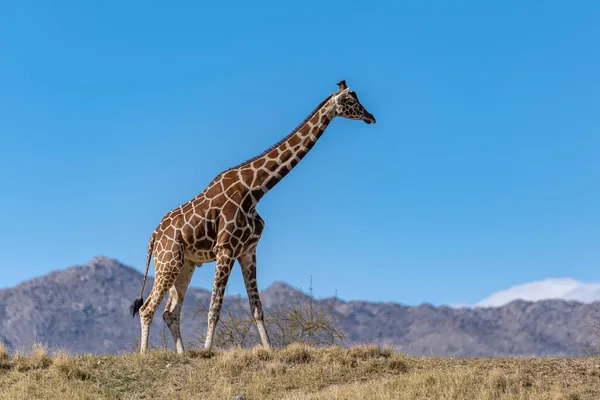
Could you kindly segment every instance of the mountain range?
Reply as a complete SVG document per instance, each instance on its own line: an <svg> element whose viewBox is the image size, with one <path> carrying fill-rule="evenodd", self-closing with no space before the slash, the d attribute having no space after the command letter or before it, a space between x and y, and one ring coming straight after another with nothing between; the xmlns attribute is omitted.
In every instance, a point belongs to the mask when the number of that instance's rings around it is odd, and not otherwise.
<svg viewBox="0 0 600 400"><path fill-rule="evenodd" d="M314 299L315 304L328 307L346 337L343 345L373 343L393 345L396 350L414 356L484 357L498 356L515 357L549 357L584 356L594 352L600 339L600 301L582 302L569 299L512 300L504 293L474 307L433 306L426 304L411 306L394 303L378 303L362 301L345 301L336 298ZM132 319L128 308L138 292L142 279L140 272L111 258L97 257L86 264L60 270L22 283L14 287L0 290L0 339L9 350L17 350L38 343L76 353L93 353L112 354L134 350L140 334L139 318ZM182 337L189 346L198 346L198 334L206 329L206 313L194 311L209 304L210 292L190 286L185 297L182 320ZM268 313L269 307L294 302L299 298L308 298L307 294L283 282L275 282L260 294ZM166 329L161 317L164 301L151 326L151 342L158 343ZM224 309L240 302L246 307L246 301L238 296L227 296L224 303ZM149 275L146 294L154 281ZM572 285L571 292L578 286L573 282L565 282Z"/></svg>

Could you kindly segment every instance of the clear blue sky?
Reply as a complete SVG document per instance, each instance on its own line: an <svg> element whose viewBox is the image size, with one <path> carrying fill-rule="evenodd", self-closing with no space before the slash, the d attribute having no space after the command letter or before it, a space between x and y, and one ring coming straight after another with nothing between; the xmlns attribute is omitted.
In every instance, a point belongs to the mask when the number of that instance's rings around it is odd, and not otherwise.
<svg viewBox="0 0 600 400"><path fill-rule="evenodd" d="M149 235L166 212L195 196L217 173L260 152L284 136L344 79L378 120L376 125L336 119L313 151L258 205L267 226L258 251L260 289L279 279L306 289L312 276L316 296L338 295L343 298L401 302L406 304L474 302L510 285L551 277L570 277L584 281L600 281L600 3L591 1L415 2L226 2L162 2L150 1L0 2L0 249L2 256L1 287L86 261L97 255L114 257L143 271ZM211 288L214 263L196 271L192 284ZM235 268L228 293L244 292L240 272Z"/></svg>

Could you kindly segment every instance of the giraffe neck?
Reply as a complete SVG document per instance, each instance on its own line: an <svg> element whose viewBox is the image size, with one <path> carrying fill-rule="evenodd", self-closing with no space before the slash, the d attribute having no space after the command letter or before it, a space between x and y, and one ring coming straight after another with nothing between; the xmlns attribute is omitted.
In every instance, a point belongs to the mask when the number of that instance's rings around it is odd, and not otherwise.
<svg viewBox="0 0 600 400"><path fill-rule="evenodd" d="M252 176L252 179L247 179L245 183L253 191L256 202L287 175L306 155L322 135L335 115L335 104L333 96L329 96L291 133L281 141L260 156L242 165L239 170L250 169L254 171L252 175L242 173L242 176Z"/></svg>

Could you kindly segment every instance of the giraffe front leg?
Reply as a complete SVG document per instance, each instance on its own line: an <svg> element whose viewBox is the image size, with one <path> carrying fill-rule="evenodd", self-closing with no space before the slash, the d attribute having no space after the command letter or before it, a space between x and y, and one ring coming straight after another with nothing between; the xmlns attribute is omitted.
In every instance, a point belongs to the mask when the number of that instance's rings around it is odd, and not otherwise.
<svg viewBox="0 0 600 400"><path fill-rule="evenodd" d="M232 251L228 249L221 249L218 253L213 287L208 315L208 323L207 332L204 349L207 350L211 350L214 337L215 329L219 319L225 290L232 268L233 264L235 260L232 255Z"/></svg>
<svg viewBox="0 0 600 400"><path fill-rule="evenodd" d="M256 252L254 250L241 256L238 260L240 264L246 288L251 311L257 327L262 344L265 349L270 349L270 341L264 322L263 312L257 284L256 271Z"/></svg>

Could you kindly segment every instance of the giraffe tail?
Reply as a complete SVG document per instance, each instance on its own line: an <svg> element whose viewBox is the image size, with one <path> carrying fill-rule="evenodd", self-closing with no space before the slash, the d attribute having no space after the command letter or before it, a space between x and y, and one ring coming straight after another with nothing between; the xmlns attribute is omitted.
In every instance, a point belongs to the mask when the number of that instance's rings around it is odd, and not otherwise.
<svg viewBox="0 0 600 400"><path fill-rule="evenodd" d="M135 299L133 303L130 307L130 311L133 318L143 305L143 295L144 291L150 263L155 242L156 235L156 231L154 231L151 236L148 248L146 263L146 267L141 290L140 295L137 299Z"/></svg>

